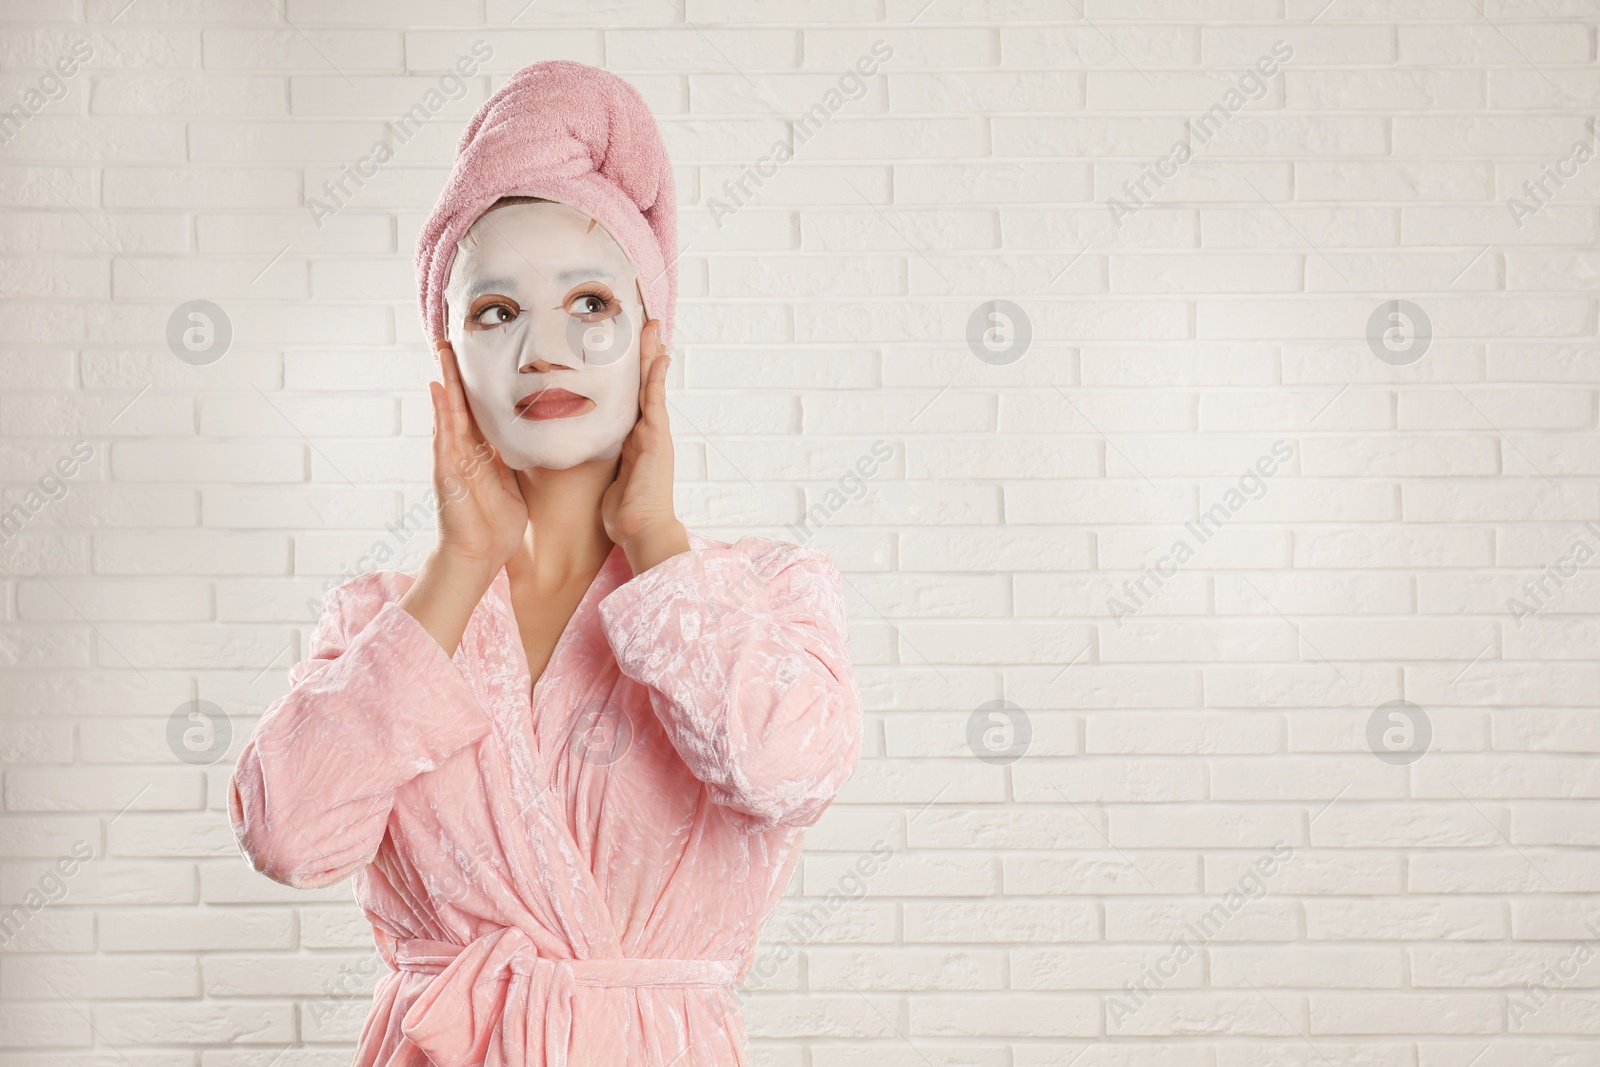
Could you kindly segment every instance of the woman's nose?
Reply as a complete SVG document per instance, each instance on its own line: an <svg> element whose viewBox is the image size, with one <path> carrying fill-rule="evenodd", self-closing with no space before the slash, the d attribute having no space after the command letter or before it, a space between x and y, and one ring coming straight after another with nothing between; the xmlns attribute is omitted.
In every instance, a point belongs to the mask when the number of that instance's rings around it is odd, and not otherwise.
<svg viewBox="0 0 1600 1067"><path fill-rule="evenodd" d="M520 356L519 373L537 373L559 368L574 368L582 365L584 361L581 348L575 349L572 332L565 317L558 321L537 321L525 336L524 349Z"/></svg>
<svg viewBox="0 0 1600 1067"><path fill-rule="evenodd" d="M518 373L543 373L554 369L557 365L541 357L536 357L523 362L518 369Z"/></svg>

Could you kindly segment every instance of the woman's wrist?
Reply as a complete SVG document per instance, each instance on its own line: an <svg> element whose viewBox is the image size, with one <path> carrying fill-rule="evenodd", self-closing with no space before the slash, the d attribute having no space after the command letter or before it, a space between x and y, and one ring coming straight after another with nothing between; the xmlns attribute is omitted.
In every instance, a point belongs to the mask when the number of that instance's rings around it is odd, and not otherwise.
<svg viewBox="0 0 1600 1067"><path fill-rule="evenodd" d="M447 550L435 548L424 561L412 586L398 601L400 607L416 618L448 655L454 655L473 612L499 572L499 567L491 568L484 562L464 558Z"/></svg>
<svg viewBox="0 0 1600 1067"><path fill-rule="evenodd" d="M491 564L485 561L466 557L446 547L437 546L425 557L419 576L426 572L472 594L474 604L487 590L505 563Z"/></svg>
<svg viewBox="0 0 1600 1067"><path fill-rule="evenodd" d="M650 569L659 563L690 548L686 527L679 521L674 519L648 527L633 537L623 541L622 547L635 577Z"/></svg>

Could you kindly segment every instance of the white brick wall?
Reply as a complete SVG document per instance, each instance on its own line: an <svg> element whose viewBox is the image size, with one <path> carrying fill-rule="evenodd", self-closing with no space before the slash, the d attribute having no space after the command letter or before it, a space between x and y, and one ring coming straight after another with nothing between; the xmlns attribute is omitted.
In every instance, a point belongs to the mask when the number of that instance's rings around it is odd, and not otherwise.
<svg viewBox="0 0 1600 1067"><path fill-rule="evenodd" d="M1585 141L1600 104L1596 0L827 0L811 3L524 0L8 0L0 6L0 108L31 112L0 148L3 480L3 797L0 894L16 925L0 951L0 1042L7 1067L330 1067L347 1063L378 968L348 885L296 893L252 873L230 839L223 792L238 749L304 649L316 596L347 572L417 564L433 525L412 508L427 486L430 357L419 336L409 256L464 121L512 69L553 56L603 65L633 80L655 108L677 169L682 243L679 353L671 384L682 515L703 533L794 536L806 513L850 581L854 650L869 717L860 770L810 837L802 869L766 937L745 1013L757 1061L770 1067L1321 1067L1515 1067L1600 1064L1600 713L1600 559L1586 561L1521 624L1507 604L1579 543L1600 551L1597 301L1600 161L1589 160L1520 225L1506 201ZM306 206L480 39L494 58L320 229ZM207 366L179 361L165 340L173 309L198 298L225 309L233 346ZM1397 298L1421 307L1434 338L1418 362L1383 362L1367 336L1373 311ZM980 360L965 339L973 314L995 298L1021 306L1032 347L1007 365ZM194 698L214 702L231 737L215 762L175 759L169 718ZM1399 699L1421 707L1432 730L1426 753L1409 764L1367 739L1376 708ZM894 54L808 138L790 129L878 39ZM992 759L975 709L1001 698L1022 710L1032 737L1020 760ZM1186 126L1218 102L1233 113L1183 163L1170 160ZM1225 94L1279 40L1293 53L1232 109ZM764 185L748 177L777 141L796 152ZM711 208L743 179L755 195L718 225ZM1220 526L1186 529L1222 500Z"/></svg>

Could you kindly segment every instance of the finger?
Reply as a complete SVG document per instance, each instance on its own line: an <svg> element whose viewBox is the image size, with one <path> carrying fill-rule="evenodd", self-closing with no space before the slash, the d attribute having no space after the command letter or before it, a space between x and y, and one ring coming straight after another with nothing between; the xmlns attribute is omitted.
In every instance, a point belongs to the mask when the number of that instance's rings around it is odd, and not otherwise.
<svg viewBox="0 0 1600 1067"><path fill-rule="evenodd" d="M427 384L430 400L432 419L432 427L435 451L437 452L440 435L441 417L440 410L441 404L440 395L442 388L441 383L431 380Z"/></svg>
<svg viewBox="0 0 1600 1067"><path fill-rule="evenodd" d="M453 349L449 342L440 338L436 343L436 347L440 368L441 380L448 391L456 370Z"/></svg>
<svg viewBox="0 0 1600 1067"><path fill-rule="evenodd" d="M640 366L638 402L642 414L648 411L648 382L651 368L656 360L659 348L659 320L651 319L646 324L641 334L640 353Z"/></svg>
<svg viewBox="0 0 1600 1067"><path fill-rule="evenodd" d="M652 359L641 375L640 405L642 418L653 427L664 422L665 414L664 384L666 371L671 359L660 342L660 320L652 320L654 328L651 340Z"/></svg>
<svg viewBox="0 0 1600 1067"><path fill-rule="evenodd" d="M446 345L443 352L447 368L448 377L447 382L449 387L452 409L455 414L463 417L468 414L465 399L465 393L458 362L451 346Z"/></svg>
<svg viewBox="0 0 1600 1067"><path fill-rule="evenodd" d="M444 382L429 382L430 396L433 400L435 428L434 437L434 451L437 463L442 469L448 463L456 444L455 431L447 371Z"/></svg>
<svg viewBox="0 0 1600 1067"><path fill-rule="evenodd" d="M663 353L652 366L650 386L650 405L655 418L660 419L660 425L665 429L667 416L665 395L667 374L670 367L671 358Z"/></svg>
<svg viewBox="0 0 1600 1067"><path fill-rule="evenodd" d="M442 383L431 380L428 384L434 417L434 430L432 442L432 452L435 483L449 476L454 465L453 452L446 388Z"/></svg>
<svg viewBox="0 0 1600 1067"><path fill-rule="evenodd" d="M459 431L456 420L456 411L455 396L458 379L453 350L448 342L440 340L436 346L439 355L441 375L441 393L439 409L441 434L446 445L453 449L457 445L459 438Z"/></svg>

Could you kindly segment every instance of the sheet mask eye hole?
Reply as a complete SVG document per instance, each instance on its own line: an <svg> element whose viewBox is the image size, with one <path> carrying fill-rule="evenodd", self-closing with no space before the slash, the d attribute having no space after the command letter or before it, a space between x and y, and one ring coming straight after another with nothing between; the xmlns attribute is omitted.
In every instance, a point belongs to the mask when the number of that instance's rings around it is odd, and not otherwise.
<svg viewBox="0 0 1600 1067"><path fill-rule="evenodd" d="M597 316L606 316L613 310L613 302L598 293L584 293L574 298L570 310L573 315L593 322Z"/></svg>
<svg viewBox="0 0 1600 1067"><path fill-rule="evenodd" d="M505 304L497 303L488 306L480 310L474 317L474 321L479 325L486 328L506 325L517 317L515 312Z"/></svg>

